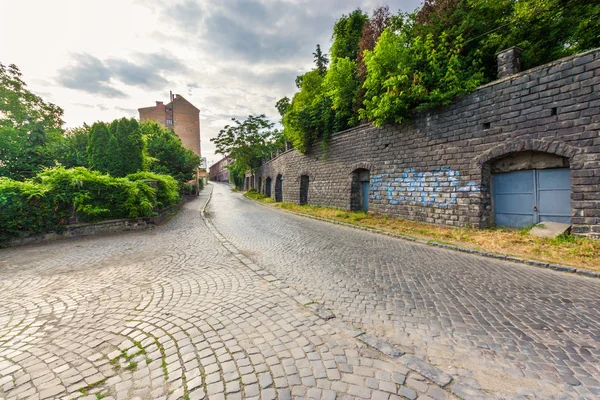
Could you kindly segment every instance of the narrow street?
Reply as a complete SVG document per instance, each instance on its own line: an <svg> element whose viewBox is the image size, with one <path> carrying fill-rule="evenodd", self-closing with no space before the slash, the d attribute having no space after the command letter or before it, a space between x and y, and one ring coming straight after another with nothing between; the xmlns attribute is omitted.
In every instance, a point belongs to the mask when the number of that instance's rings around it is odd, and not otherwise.
<svg viewBox="0 0 600 400"><path fill-rule="evenodd" d="M200 214L213 186L209 185L199 198L187 203L177 216L166 225L151 231L118 234L0 250L0 399L211 399L353 399L382 399L415 398L426 395L436 399L457 398L402 364L368 347L334 321L330 323L320 318L288 294L287 286L255 266L240 262L241 257Z"/></svg>
<svg viewBox="0 0 600 400"><path fill-rule="evenodd" d="M0 399L290 399L420 399L493 398L599 398L600 281L438 249L292 215L251 202L225 185L211 184L195 199L187 203L172 221L153 230L67 240L0 250Z"/></svg>
<svg viewBox="0 0 600 400"><path fill-rule="evenodd" d="M330 309L339 318L367 332L386 338L404 350L417 355L473 386L507 397L520 395L544 398L561 395L576 398L600 398L600 281L553 271L440 249L297 216L254 203L233 192L226 186L217 184L209 208L211 221L235 246L258 264L314 301Z"/></svg>

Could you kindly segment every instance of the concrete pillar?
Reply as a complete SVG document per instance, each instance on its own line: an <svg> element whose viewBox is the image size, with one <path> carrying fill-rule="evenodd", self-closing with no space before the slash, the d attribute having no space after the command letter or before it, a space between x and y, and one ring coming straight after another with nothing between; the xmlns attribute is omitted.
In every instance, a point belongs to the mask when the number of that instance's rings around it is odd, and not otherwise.
<svg viewBox="0 0 600 400"><path fill-rule="evenodd" d="M497 63L498 79L500 79L521 72L521 56L522 49L516 46L502 51L497 54Z"/></svg>

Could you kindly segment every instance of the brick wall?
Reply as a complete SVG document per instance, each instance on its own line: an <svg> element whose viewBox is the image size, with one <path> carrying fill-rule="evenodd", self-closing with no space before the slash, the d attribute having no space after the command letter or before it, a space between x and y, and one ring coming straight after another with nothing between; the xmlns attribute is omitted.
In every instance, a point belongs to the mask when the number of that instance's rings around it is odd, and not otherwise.
<svg viewBox="0 0 600 400"><path fill-rule="evenodd" d="M156 106L137 109L139 110L140 121L151 120L167 127L172 128L179 137L186 148L190 149L200 156L201 155L200 138L200 119L199 114L200 110L180 95L175 95L174 101L165 105L161 102L156 102ZM173 125L167 125L167 119L166 108L173 108Z"/></svg>
<svg viewBox="0 0 600 400"><path fill-rule="evenodd" d="M173 102L174 126L174 131L181 139L184 146L194 151L196 154L201 155L200 138L200 125L199 110L193 105L180 95L177 94Z"/></svg>
<svg viewBox="0 0 600 400"><path fill-rule="evenodd" d="M229 156L227 156L215 163L209 167L209 176L210 180L214 181L223 182L229 182L229 169L225 168L231 163Z"/></svg>
<svg viewBox="0 0 600 400"><path fill-rule="evenodd" d="M363 125L335 135L325 153L317 143L305 156L293 150L264 163L257 173L256 183L262 182L261 193L265 191L264 182L271 177L273 186L277 175L283 176L283 201L299 203L301 175L309 175L308 203L350 209L354 170L362 168L370 171L369 211L392 216L446 225L487 227L494 222L490 185L490 164L507 155L549 153L566 162L571 170L571 199L573 232L600 238L600 50L597 49L510 76L483 86L473 93L459 98L451 105L435 111L418 114L410 126L387 125L380 128ZM271 195L276 195L272 186Z"/></svg>
<svg viewBox="0 0 600 400"><path fill-rule="evenodd" d="M158 123L164 126L166 125L166 117L165 106L163 102L157 101L155 106L151 107L147 107L138 109L140 121L150 120Z"/></svg>

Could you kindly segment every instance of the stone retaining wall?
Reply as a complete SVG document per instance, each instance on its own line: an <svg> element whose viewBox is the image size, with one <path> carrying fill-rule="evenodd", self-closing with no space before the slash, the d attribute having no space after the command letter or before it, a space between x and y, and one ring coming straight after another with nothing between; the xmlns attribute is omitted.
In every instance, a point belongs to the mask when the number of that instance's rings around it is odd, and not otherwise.
<svg viewBox="0 0 600 400"><path fill-rule="evenodd" d="M364 168L370 172L369 210L381 214L445 225L485 227L494 223L491 193L491 165L498 159L528 154L529 159L544 159L530 155L550 154L569 165L571 172L571 199L573 232L600 238L600 49L567 58L495 81L439 110L418 114L410 126L389 125L378 128L365 124L333 136L326 152L316 143L305 156L292 150L264 163L257 173L254 182L264 194L266 178L272 178L271 196L275 197L275 184L278 174L283 177L283 201L299 203L301 175L309 176L308 204L329 206L350 209L353 171Z"/></svg>

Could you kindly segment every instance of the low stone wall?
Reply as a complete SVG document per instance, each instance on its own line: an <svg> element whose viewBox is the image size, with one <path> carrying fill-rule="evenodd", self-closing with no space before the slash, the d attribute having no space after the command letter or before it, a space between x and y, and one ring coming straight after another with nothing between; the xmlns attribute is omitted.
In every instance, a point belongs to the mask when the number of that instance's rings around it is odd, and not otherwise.
<svg viewBox="0 0 600 400"><path fill-rule="evenodd" d="M571 179L572 232L600 238L600 50L596 50L567 58L495 81L441 109L416 115L411 125L389 125L379 128L363 125L335 135L325 152L317 143L304 155L292 150L264 163L254 178L254 185L263 193L269 192L264 183L271 182L270 196L276 197L278 178L283 201L300 203L302 175L308 176L308 204L349 209L357 186L357 171L369 171L369 210L379 214L445 225L485 227L494 224L491 184L493 169L507 168L502 163L505 157L517 158L504 164L524 165L538 162L569 166Z"/></svg>
<svg viewBox="0 0 600 400"><path fill-rule="evenodd" d="M7 243L2 243L6 246L12 247L46 242L63 239L123 232L150 229L167 221L175 214L182 205L191 198L195 198L198 196L191 196L183 199L179 204L160 211L157 215L151 217L109 220L92 223L84 223L68 225L64 225L64 231L60 233L54 232L50 232L38 235L13 239Z"/></svg>

